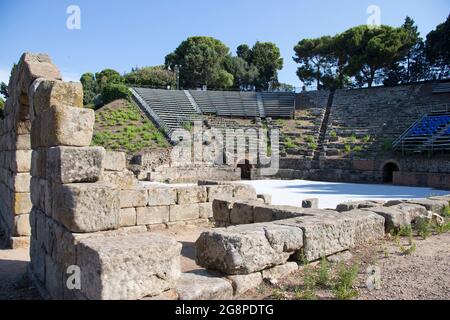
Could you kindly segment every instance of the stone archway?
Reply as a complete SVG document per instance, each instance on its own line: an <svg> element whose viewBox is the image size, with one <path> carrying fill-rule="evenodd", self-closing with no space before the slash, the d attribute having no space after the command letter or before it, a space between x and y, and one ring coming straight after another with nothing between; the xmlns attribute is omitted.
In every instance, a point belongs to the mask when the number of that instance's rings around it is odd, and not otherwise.
<svg viewBox="0 0 450 320"><path fill-rule="evenodd" d="M383 183L389 184L393 183L394 179L394 172L396 172L400 171L400 166L397 161L391 160L390 161L386 161L382 166L381 171L382 171L382 175Z"/></svg>
<svg viewBox="0 0 450 320"><path fill-rule="evenodd" d="M248 159L244 159L240 161L239 161L236 167L241 169L241 179L244 180L251 180L252 178L252 172L253 166Z"/></svg>

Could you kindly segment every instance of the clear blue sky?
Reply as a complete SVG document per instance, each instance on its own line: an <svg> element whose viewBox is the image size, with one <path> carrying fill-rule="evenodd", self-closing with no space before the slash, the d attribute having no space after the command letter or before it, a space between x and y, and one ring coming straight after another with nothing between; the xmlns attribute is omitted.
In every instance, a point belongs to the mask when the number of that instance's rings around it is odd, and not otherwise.
<svg viewBox="0 0 450 320"><path fill-rule="evenodd" d="M162 64L165 56L176 48L180 42L189 36L198 35L213 36L223 41L234 53L240 43L253 44L257 41L273 41L280 47L285 65L279 76L280 80L298 86L299 81L295 74L296 64L292 61L293 47L300 39L339 33L353 26L366 23L368 15L365 11L370 4L378 5L381 9L381 23L395 26L401 25L406 15L413 17L418 25L423 36L445 20L450 11L450 0L324 0L320 1L292 0L228 0L224 1L202 0L181 1L143 0L111 1L103 0L28 0L0 0L0 81L7 80L12 65L24 51L48 53L61 70L65 80L78 80L80 75L87 71L95 72L107 68L113 68L122 73L128 71L133 67ZM81 8L81 30L70 30L66 29L67 7L73 3Z"/></svg>

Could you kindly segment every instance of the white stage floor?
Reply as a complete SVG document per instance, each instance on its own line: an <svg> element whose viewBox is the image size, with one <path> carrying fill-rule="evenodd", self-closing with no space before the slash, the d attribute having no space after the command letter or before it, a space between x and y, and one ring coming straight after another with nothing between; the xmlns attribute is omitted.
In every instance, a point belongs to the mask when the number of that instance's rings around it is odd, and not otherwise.
<svg viewBox="0 0 450 320"><path fill-rule="evenodd" d="M429 188L407 187L387 185L342 183L320 182L300 180L261 180L257 181L241 181L255 187L258 194L266 193L272 195L272 203L275 205L284 205L301 206L302 200L309 198L319 198L319 207L335 209L337 204L348 201L367 200L382 200L387 201L391 200L404 199L424 198L432 196L445 195L450 194L450 191L446 191Z"/></svg>

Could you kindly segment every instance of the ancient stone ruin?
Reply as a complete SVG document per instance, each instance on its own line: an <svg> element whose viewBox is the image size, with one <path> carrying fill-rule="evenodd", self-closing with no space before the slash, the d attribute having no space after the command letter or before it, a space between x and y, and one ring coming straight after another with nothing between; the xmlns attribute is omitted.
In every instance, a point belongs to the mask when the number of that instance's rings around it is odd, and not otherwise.
<svg viewBox="0 0 450 320"><path fill-rule="evenodd" d="M311 199L306 208L270 205L270 195L257 195L253 187L233 182L200 182L195 186L145 186L139 183L132 172L127 170L124 153L108 152L101 147L90 147L95 119L93 110L82 108L82 89L79 83L63 82L57 68L46 55L24 54L14 71L9 85L10 96L6 103L5 118L1 123L0 156L1 230L12 247L30 245L30 276L44 297L56 299L137 299L166 297L168 292L175 292L173 299L214 299L233 298L260 284L265 279L275 279L297 270L299 261L312 261L348 250L357 245L381 238L388 232L412 223L417 219L440 214L450 202L450 196L410 201L344 203L335 210L316 210L317 203ZM213 221L216 227L202 233L196 242L196 263L208 270L197 273L182 273L180 265L181 244L171 237L151 231L156 229L189 223L209 225Z"/></svg>

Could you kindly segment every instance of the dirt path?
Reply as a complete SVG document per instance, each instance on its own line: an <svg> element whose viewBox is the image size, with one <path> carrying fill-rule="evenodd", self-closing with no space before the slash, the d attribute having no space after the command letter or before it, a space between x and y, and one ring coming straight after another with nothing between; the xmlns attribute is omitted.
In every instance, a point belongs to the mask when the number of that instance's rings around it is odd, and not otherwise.
<svg viewBox="0 0 450 320"><path fill-rule="evenodd" d="M17 249L15 250L0 250L0 300L31 300L40 299L40 296L36 289L32 286L27 276L27 272L26 271L29 260L29 249Z"/></svg>
<svg viewBox="0 0 450 320"><path fill-rule="evenodd" d="M450 300L450 233L433 236L425 240L415 237L414 242L416 246L415 251L409 254L404 254L396 243L391 240L383 240L369 246L357 248L351 251L352 257L348 264L357 264L359 268L358 276L353 287L357 292L357 299L364 300ZM298 299L296 292L301 292L304 288L304 280L305 271L299 271L281 280L277 285L264 284L246 295L248 299L256 300L267 299ZM368 276L366 272L367 267L375 265L379 266L381 275L381 290L368 290L366 284ZM315 288L316 299L335 299L331 286L319 286ZM401 244L406 250L410 247L406 238L401 238ZM330 274L335 274L337 267L330 265Z"/></svg>

